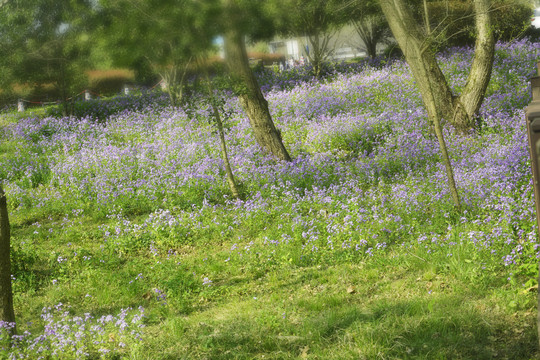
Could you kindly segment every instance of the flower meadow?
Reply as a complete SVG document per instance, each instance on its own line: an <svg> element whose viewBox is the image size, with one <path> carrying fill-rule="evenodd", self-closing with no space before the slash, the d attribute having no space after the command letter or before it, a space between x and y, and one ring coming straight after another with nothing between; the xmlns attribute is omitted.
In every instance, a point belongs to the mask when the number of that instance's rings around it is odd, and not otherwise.
<svg viewBox="0 0 540 360"><path fill-rule="evenodd" d="M10 339L6 334L15 324L0 322L0 328L2 332L0 339L2 354L9 352L9 358L16 359L34 358L38 359L57 358L65 357L70 358L107 357L110 353L122 353L127 346L126 343L133 343L142 340L140 331L145 326L140 322L144 316L144 309L139 307L139 313L134 314L131 308L122 309L117 316L109 315L95 319L90 313L85 313L84 317L72 316L61 302L53 307L44 308L41 315L41 319L44 323L43 334L33 338L28 330L19 335L15 335Z"/></svg>
<svg viewBox="0 0 540 360"><path fill-rule="evenodd" d="M445 125L445 135L464 209L460 214L454 210L436 139L429 126L425 109L405 61L396 60L371 64L342 64L329 69L324 79L316 80L300 68L278 74L266 69L259 75L272 116L294 161L280 162L265 154L254 141L247 118L234 96L223 96L227 143L231 165L244 197L235 200L228 191L217 132L211 120L211 111L204 102L194 101L188 108L168 106L162 93L149 93L106 103L96 101L79 106L85 111L78 117L23 117L0 128L0 178L7 194L12 225L13 282L19 333L10 345L6 335L10 324L2 324L0 335L0 358L144 358L139 349L152 342L145 330L167 327L167 317L192 316L232 297L253 293L237 284L246 276L252 281L264 279L265 274L359 264L384 267L393 261L433 263L433 272L490 288L488 282L496 277L503 280L495 285L516 292L535 287L539 251L524 110L530 100L529 80L535 73L540 45L524 40L497 44L493 74L475 132L463 135ZM456 94L464 86L473 53L472 48L452 48L439 55L441 66ZM207 344L198 356L186 347L176 351L179 357L212 357L209 349L239 351L200 324L197 329L211 344L196 338L192 343ZM263 316L260 327L269 331L288 319L284 310L272 322ZM276 348L302 353L295 337L288 337ZM526 311L532 302L530 296L522 300L511 299L513 310ZM402 355L404 351L423 356L421 348L387 348ZM189 339L186 323L179 332ZM442 349L443 356L457 355ZM255 302L262 295L248 296Z"/></svg>

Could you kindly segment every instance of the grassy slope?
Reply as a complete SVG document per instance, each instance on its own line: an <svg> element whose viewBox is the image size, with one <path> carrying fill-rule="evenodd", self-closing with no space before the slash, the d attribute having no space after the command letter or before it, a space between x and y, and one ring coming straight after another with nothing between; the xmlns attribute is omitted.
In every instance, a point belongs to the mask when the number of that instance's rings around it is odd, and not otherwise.
<svg viewBox="0 0 540 360"><path fill-rule="evenodd" d="M30 286L37 291L17 292L16 305L19 322L36 321L42 306L59 303L72 304L74 313L90 312L97 315L112 313L122 307L143 305L147 310L147 326L144 347L134 348L130 358L147 359L206 358L213 359L269 358L370 359L376 358L447 359L530 359L536 355L535 291L517 290L497 273L480 274L477 264L466 260L473 256L464 249L455 253L455 262L441 256L432 256L421 250L408 252L392 251L378 257L375 261L299 267L285 264L263 270L247 266L238 267L218 265L229 252L226 243L209 252L196 247L186 247L179 256L151 258L130 256L122 260L108 258L106 266L75 264L68 277L55 285L45 284ZM185 275L193 270L205 272L214 278L211 286L164 305L144 284L127 285L127 281L143 271L150 278L168 278L177 286L190 286L190 276ZM92 239L92 228L97 225L90 222L83 226L88 231L72 231L70 249L85 249L89 255L99 253L89 250L98 239ZM28 225L15 218L14 232L16 240ZM43 273L34 271L37 281L50 278L47 265L43 264ZM49 251L43 244L40 248L46 258Z"/></svg>
<svg viewBox="0 0 540 360"><path fill-rule="evenodd" d="M41 207L12 206L13 247L17 278L14 282L16 311L20 329L37 334L43 326L38 320L43 307L59 303L70 304L72 314L92 313L96 316L115 313L121 308L143 306L146 310L145 336L142 343L128 343L127 350L119 350L118 355L136 359L250 359L254 358L361 359L531 359L538 355L535 321L536 311L536 291L524 276L507 279L510 270L501 265L499 256L490 256L488 251L482 252L473 244L456 241L449 251L437 251L438 244L419 242L411 238L390 239L388 248L367 256L325 249L311 260L293 246L274 248L264 240L293 222L280 217L280 211L256 211L224 237L226 226L215 223L233 224L230 212L197 207L207 227L194 227L189 241L177 243L183 235L157 231L151 235L134 235L133 224L142 224L156 207L129 203L132 210L124 210L122 220L106 215L89 204L64 196ZM425 209L435 215L431 230L450 237L476 229L472 222L462 225L458 217L445 218L442 211ZM300 202L302 218L315 219L326 225L325 205L313 201ZM0 144L0 162L21 150L28 147L15 140ZM129 229L109 243L104 242L104 230ZM36 202L47 195L47 179L35 187ZM431 213L413 216L419 229L428 225L421 218ZM281 196L273 206L283 206L289 211L287 196ZM245 187L254 194L259 184L246 182ZM173 211L175 215L185 214L181 204ZM372 190L385 189L385 184L374 184ZM483 219L491 213L477 210ZM461 230L447 230L448 224ZM296 149L297 157L306 150Z"/></svg>

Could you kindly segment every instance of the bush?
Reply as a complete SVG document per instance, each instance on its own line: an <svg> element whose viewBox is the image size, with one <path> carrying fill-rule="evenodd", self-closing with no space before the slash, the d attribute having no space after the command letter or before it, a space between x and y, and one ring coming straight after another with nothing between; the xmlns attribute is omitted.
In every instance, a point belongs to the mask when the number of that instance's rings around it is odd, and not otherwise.
<svg viewBox="0 0 540 360"><path fill-rule="evenodd" d="M118 96L108 99L95 99L88 101L77 101L72 104L72 116L79 118L89 117L100 120L104 120L110 116L120 113L127 110L132 111L141 111L150 107L156 108L171 105L167 95L159 90L154 91L143 91L138 93L125 96ZM59 105L47 110L47 116L58 117L63 117L62 109Z"/></svg>
<svg viewBox="0 0 540 360"><path fill-rule="evenodd" d="M281 54L275 54L256 52L251 52L247 54L250 60L252 59L257 62L260 60L262 61L263 65L272 65L275 63L284 62L285 60L285 56Z"/></svg>
<svg viewBox="0 0 540 360"><path fill-rule="evenodd" d="M135 79L135 75L132 70L120 69L113 69L109 70L96 70L88 72L88 80L90 90L101 95L113 95L121 92L125 85L134 83Z"/></svg>
<svg viewBox="0 0 540 360"><path fill-rule="evenodd" d="M55 101L61 98L60 91L51 84L38 85L34 86L30 84L16 84L12 86L12 88L0 92L0 106L3 107L9 105L17 104L18 99L23 99L34 102L51 101Z"/></svg>

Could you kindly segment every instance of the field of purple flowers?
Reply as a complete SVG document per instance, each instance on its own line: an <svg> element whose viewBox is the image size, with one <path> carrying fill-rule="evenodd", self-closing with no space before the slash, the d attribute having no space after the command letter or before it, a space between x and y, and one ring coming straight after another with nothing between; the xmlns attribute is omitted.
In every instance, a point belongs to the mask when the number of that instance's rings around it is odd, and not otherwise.
<svg viewBox="0 0 540 360"><path fill-rule="evenodd" d="M202 102L190 109L168 107L161 93L84 106L86 117L74 118L28 116L14 121L5 113L0 121L0 176L7 194L13 227L14 288L20 338L11 346L0 331L0 357L35 359L65 353L66 358L162 358L158 354L190 358L253 358L266 353L268 358L317 357L324 358L371 358L381 353L383 358L496 358L531 358L535 355L534 298L539 253L523 110L530 100L528 80L534 75L540 45L525 41L497 45L493 76L474 134L458 135L447 125L445 134L465 211L454 212L435 136L431 132L419 93L404 61L394 61L375 67L359 64L334 66L323 81L312 79L307 71L295 70L278 74L267 71L259 75L274 119L294 160L288 164L265 155L254 141L247 119L234 96L225 97L226 138L233 171L246 198L235 200L228 189L217 135L208 108ZM404 314L422 315L422 321L434 320L427 347L423 335L405 331L393 338L364 333L354 327L355 321L377 314L399 293L407 294L407 275L399 290L388 285L386 298L357 300L363 304L374 304L368 310L327 312L302 300L281 301L281 275L310 274L298 287L312 286L318 270L330 272L325 287L345 286L345 296L380 291L372 284L387 284L384 279L411 272L413 295L421 282L420 310L403 309ZM444 312L462 303L451 296L464 294L475 308L499 314L502 320L470 330L478 319L451 318L451 325L432 314L434 303ZM453 48L440 55L441 67L457 93L464 84L473 54L470 48ZM256 323L239 315L238 324L227 329L212 310L225 312L229 299L255 302L267 297L265 305L241 305L258 313ZM327 325L342 346L332 345L326 333L307 332ZM509 335L499 328L508 325L509 313L521 321ZM350 299L325 295L320 303L349 303ZM133 314L124 326L128 308L144 307L147 315ZM70 304L71 312L48 313L58 303ZM478 291L496 296L498 302L474 296ZM200 317L209 316L215 323L201 325ZM309 298L317 298L320 292L308 290ZM238 339L228 333L235 331L246 335ZM153 357L144 351L144 346L154 349ZM450 291L454 280L461 291ZM261 334L274 334L272 342ZM157 336L166 338L161 342L150 339ZM438 303L425 297L437 295ZM354 283L361 278L371 284Z"/></svg>

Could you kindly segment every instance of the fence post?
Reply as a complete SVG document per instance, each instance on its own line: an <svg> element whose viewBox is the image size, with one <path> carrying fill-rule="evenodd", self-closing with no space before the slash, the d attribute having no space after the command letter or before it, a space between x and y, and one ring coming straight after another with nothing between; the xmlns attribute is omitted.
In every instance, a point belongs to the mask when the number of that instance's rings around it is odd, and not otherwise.
<svg viewBox="0 0 540 360"><path fill-rule="evenodd" d="M18 102L18 112L24 112L25 110L25 105L23 100L21 99L19 99Z"/></svg>
<svg viewBox="0 0 540 360"><path fill-rule="evenodd" d="M533 188L534 188L538 225L540 225L540 213L539 209L540 203L540 165L539 161L540 159L540 76L535 76L530 80L531 84L532 101L526 109L526 122L529 145L529 150L530 154L533 179Z"/></svg>
<svg viewBox="0 0 540 360"><path fill-rule="evenodd" d="M540 226L540 142L540 61L538 64L538 76L533 77L530 81L531 86L532 100L526 110L526 122L529 146L529 151L531 160L531 164L533 179L533 186L536 208L537 226ZM537 315L538 333L540 337L540 309ZM538 294L538 306L540 306L540 291ZM540 271L539 273L539 282L540 280Z"/></svg>

